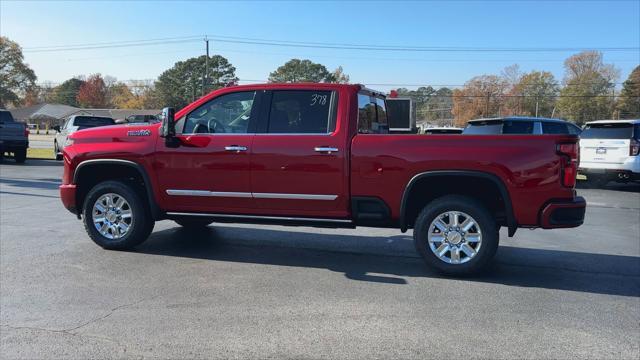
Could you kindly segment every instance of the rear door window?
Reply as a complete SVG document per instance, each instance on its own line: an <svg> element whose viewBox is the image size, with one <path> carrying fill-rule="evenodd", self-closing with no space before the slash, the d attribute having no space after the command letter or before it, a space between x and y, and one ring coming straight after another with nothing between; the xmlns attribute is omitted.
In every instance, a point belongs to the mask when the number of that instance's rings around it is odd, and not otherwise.
<svg viewBox="0 0 640 360"><path fill-rule="evenodd" d="M502 129L503 134L532 134L534 127L534 121L517 121L505 120L503 126L503 131Z"/></svg>
<svg viewBox="0 0 640 360"><path fill-rule="evenodd" d="M605 124L591 124L586 126L584 131L581 133L580 137L584 139L631 139L633 136L633 125L629 123L607 123Z"/></svg>
<svg viewBox="0 0 640 360"><path fill-rule="evenodd" d="M543 134L569 134L569 129L567 125L567 124L556 122L544 122L543 120L542 125Z"/></svg>
<svg viewBox="0 0 640 360"><path fill-rule="evenodd" d="M336 123L336 105L337 96L336 92L332 91L298 90L280 90L273 92L269 114L268 133L324 134L332 133L335 129Z"/></svg>

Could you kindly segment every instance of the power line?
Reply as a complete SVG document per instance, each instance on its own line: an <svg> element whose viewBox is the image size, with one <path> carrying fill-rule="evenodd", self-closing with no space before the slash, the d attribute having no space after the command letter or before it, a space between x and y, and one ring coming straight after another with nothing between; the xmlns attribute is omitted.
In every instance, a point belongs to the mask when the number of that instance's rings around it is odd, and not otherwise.
<svg viewBox="0 0 640 360"><path fill-rule="evenodd" d="M345 50L375 51L410 52L571 52L587 50L593 50L619 52L639 51L640 47L532 47L528 48L520 47L460 47L448 46L444 47L436 46L406 46L336 43L310 42L240 37L235 37L215 35L204 35L214 41L229 43L299 48L311 48ZM200 41L203 36L184 36L186 37L163 38L139 40L78 44L74 45L65 45L30 47L23 48L24 52L51 52L68 51L89 50L124 47L159 45Z"/></svg>

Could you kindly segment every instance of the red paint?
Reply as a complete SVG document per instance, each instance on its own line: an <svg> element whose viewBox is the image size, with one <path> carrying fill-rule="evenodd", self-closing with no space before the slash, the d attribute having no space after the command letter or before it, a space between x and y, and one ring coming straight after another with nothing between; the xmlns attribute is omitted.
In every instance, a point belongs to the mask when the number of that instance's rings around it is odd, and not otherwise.
<svg viewBox="0 0 640 360"><path fill-rule="evenodd" d="M552 199L566 203L574 200L574 191L569 181L576 176L567 171L573 161L572 155L556 153L558 149L569 153L577 142L577 137L560 135L500 135L494 136L357 134L357 95L360 85L316 84L264 84L223 88L211 93L176 113L177 120L202 104L218 96L236 91L287 89L336 90L339 94L336 131L327 135L230 134L221 135L211 134L180 136L181 147L168 148L158 135L159 124L141 126L112 126L79 131L72 135L74 144L65 148L65 172L61 194L65 207L75 206L75 197L70 186L74 169L83 161L91 159L122 159L136 162L147 172L156 202L162 211L182 211L260 215L339 218L348 220L351 216L350 201L353 196L373 196L381 199L389 206L393 220L399 220L401 201L406 186L412 177L419 173L436 170L470 170L493 174L502 180L510 196L516 220L519 226L542 226L540 214ZM166 189L206 190L222 192L338 195L335 200L278 199L178 196L167 196ZM151 136L128 136L127 131L151 129ZM339 149L334 154L323 154L315 151L314 147L333 147ZM246 146L247 152L225 152L225 146Z"/></svg>

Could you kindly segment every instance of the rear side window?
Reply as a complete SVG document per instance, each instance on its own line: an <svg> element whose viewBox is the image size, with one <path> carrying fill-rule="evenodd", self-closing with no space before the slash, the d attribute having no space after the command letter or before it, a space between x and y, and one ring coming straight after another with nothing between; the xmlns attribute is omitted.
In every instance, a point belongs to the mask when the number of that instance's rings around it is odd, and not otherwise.
<svg viewBox="0 0 640 360"><path fill-rule="evenodd" d="M543 120L542 125L543 134L569 134L569 129L567 125L567 124L562 123L550 122L544 122Z"/></svg>
<svg viewBox="0 0 640 360"><path fill-rule="evenodd" d="M326 134L335 131L336 106L337 94L333 91L327 91L287 90L273 92L269 116L268 133Z"/></svg>
<svg viewBox="0 0 640 360"><path fill-rule="evenodd" d="M74 126L78 127L79 130L95 127L102 126L114 125L115 121L111 118L97 117L93 117L81 116L75 118L74 122Z"/></svg>
<svg viewBox="0 0 640 360"><path fill-rule="evenodd" d="M640 124L635 124L634 127L634 137L636 140L640 140Z"/></svg>
<svg viewBox="0 0 640 360"><path fill-rule="evenodd" d="M502 120L488 120L486 121L481 121L473 122L469 123L465 129L463 130L463 134L478 135L496 135L502 133L502 128L503 124Z"/></svg>
<svg viewBox="0 0 640 360"><path fill-rule="evenodd" d="M358 132L364 134L384 134L389 133L389 128L384 99L371 96L367 94L359 93L358 96Z"/></svg>
<svg viewBox="0 0 640 360"><path fill-rule="evenodd" d="M508 121L504 121L503 128L503 134L533 134L534 123L531 121L512 121L506 120Z"/></svg>
<svg viewBox="0 0 640 360"><path fill-rule="evenodd" d="M629 139L633 137L633 125L629 123L608 123L606 124L596 124L586 125L585 130L581 133L580 137L584 139Z"/></svg>

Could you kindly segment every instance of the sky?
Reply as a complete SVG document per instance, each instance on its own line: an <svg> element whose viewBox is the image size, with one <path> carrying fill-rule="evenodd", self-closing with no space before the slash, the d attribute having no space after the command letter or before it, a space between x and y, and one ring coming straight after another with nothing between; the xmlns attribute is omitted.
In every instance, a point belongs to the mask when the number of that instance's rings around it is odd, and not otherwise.
<svg viewBox="0 0 640 360"><path fill-rule="evenodd" d="M420 85L461 85L474 76L485 74L499 74L504 67L517 63L523 71L540 70L551 71L560 81L564 74L563 61L581 48L636 48L622 51L603 50L604 60L620 69L621 83L640 62L640 0L624 1L410 1L251 1L235 2L213 1L178 2L166 1L27 1L0 0L0 33L23 47L25 60L35 71L39 82L61 82L74 76L96 73L113 76L120 80L154 79L176 62L204 54L204 35L214 38L210 43L210 53L225 56L236 68L236 74L243 83L267 80L270 72L292 58L308 59L323 64L331 71L341 65L352 81L382 90L400 87L414 88ZM495 49L506 48L519 51L391 51L274 46L221 41L231 37L297 42L434 48L440 47ZM187 41L141 46L115 47L66 51L38 51L45 47L103 43L121 44L128 41L193 36ZM521 51L534 48L560 51Z"/></svg>

